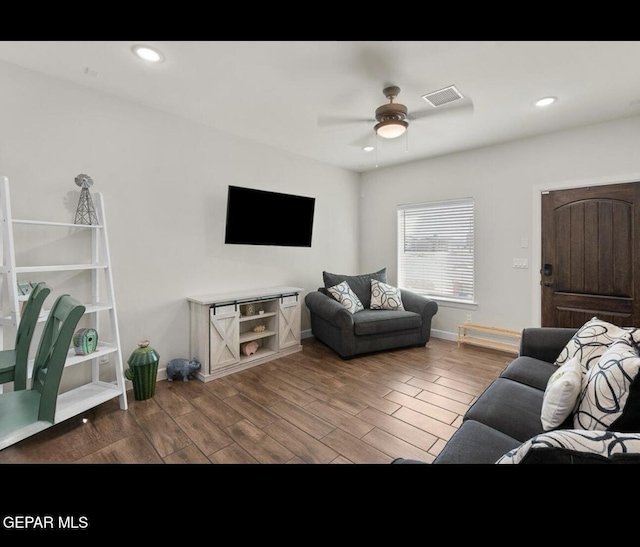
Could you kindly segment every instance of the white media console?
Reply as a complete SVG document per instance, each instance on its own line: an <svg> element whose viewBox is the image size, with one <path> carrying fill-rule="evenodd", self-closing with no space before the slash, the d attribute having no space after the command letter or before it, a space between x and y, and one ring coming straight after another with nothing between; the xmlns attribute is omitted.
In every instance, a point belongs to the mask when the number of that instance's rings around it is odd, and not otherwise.
<svg viewBox="0 0 640 547"><path fill-rule="evenodd" d="M199 379L206 382L249 367L301 350L301 294L304 289L298 287L280 286L251 290L189 297L190 313L190 357L195 357L201 364L201 369L196 373Z"/></svg>

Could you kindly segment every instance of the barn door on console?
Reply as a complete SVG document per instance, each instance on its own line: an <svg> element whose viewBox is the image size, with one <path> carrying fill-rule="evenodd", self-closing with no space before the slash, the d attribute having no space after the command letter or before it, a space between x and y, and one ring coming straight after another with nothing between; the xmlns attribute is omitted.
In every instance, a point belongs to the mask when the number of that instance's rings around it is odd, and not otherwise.
<svg viewBox="0 0 640 547"><path fill-rule="evenodd" d="M541 325L578 328L594 316L620 326L640 326L639 282L640 262L640 182L553 191L542 194L542 214Z"/></svg>
<svg viewBox="0 0 640 547"><path fill-rule="evenodd" d="M239 312L234 310L234 306L222 306L211 312L210 317L210 330L209 335L210 339L210 369L207 373L213 373L218 369L227 365L236 363L240 360L239 337Z"/></svg>
<svg viewBox="0 0 640 547"><path fill-rule="evenodd" d="M279 348L282 349L295 346L301 344L300 319L300 304L296 295L282 298L279 308L279 317L278 321L279 327Z"/></svg>

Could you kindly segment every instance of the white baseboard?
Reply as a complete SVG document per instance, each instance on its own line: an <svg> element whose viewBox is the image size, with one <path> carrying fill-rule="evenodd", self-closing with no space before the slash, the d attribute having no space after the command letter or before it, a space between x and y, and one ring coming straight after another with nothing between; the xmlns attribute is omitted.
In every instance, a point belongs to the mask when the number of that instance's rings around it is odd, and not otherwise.
<svg viewBox="0 0 640 547"><path fill-rule="evenodd" d="M457 341L457 333L454 333L446 331L434 329L432 329L431 332L431 336L437 338L449 340L453 341Z"/></svg>
<svg viewBox="0 0 640 547"><path fill-rule="evenodd" d="M453 341L457 341L457 333L452 333L447 331L432 329L431 332L431 336L435 338L439 338ZM311 329L301 331L301 339L309 338L313 336Z"/></svg>

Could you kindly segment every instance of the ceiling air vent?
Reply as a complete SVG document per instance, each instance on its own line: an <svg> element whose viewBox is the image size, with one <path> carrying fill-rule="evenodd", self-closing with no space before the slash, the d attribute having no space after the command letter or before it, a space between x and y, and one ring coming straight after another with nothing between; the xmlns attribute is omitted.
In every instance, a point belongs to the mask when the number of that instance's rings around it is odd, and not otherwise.
<svg viewBox="0 0 640 547"><path fill-rule="evenodd" d="M463 98L463 96L455 86L452 85L445 88L423 95L422 98L434 107L437 107Z"/></svg>

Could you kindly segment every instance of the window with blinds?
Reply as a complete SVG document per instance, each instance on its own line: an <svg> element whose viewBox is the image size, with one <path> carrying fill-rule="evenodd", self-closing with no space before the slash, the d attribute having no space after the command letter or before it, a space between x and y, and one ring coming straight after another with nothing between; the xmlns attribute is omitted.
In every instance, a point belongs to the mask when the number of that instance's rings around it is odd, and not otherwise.
<svg viewBox="0 0 640 547"><path fill-rule="evenodd" d="M398 287L440 299L470 303L474 301L474 202L472 198L417 204L398 206Z"/></svg>

